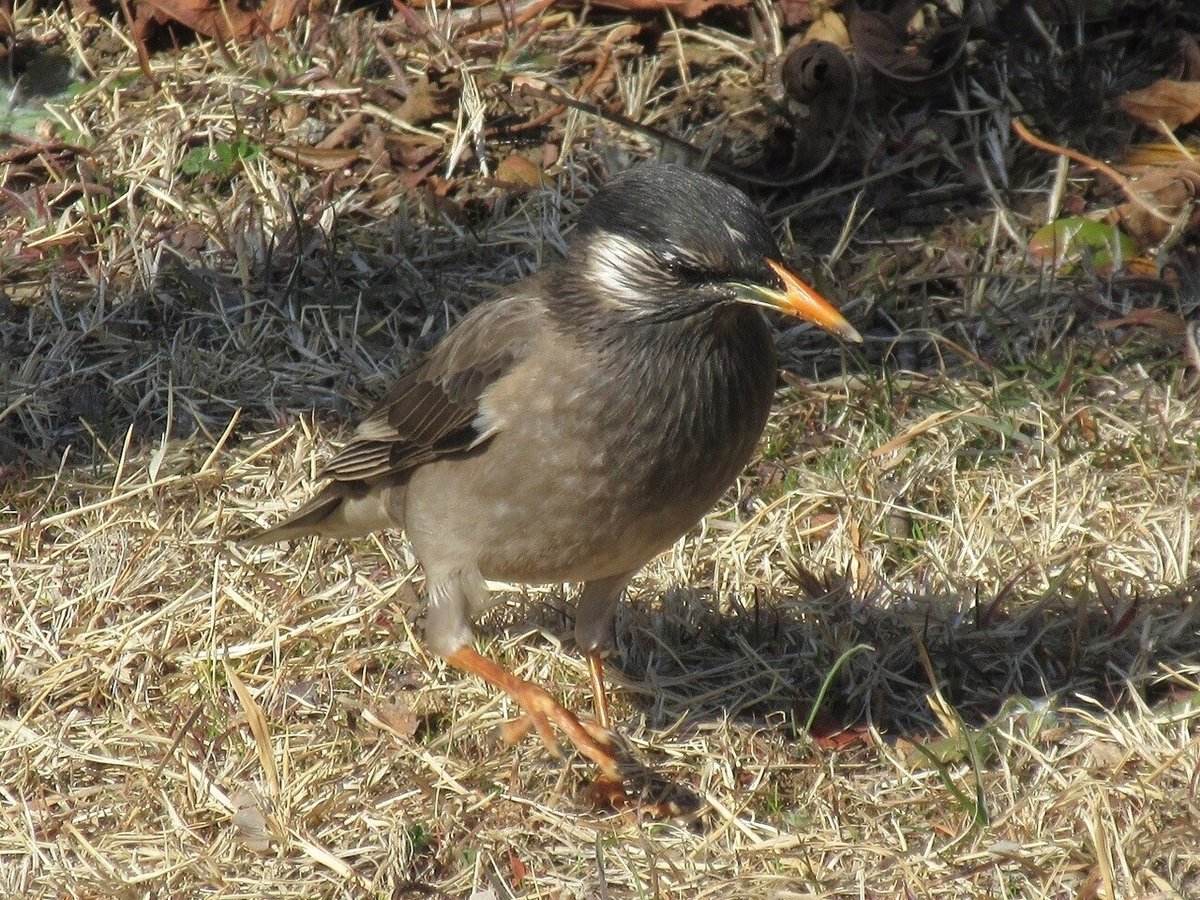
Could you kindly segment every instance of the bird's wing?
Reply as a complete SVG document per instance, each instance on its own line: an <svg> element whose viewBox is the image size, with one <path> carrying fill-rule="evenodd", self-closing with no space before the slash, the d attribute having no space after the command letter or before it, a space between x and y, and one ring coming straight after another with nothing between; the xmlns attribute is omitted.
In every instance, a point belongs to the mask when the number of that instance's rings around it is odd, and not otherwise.
<svg viewBox="0 0 1200 900"><path fill-rule="evenodd" d="M319 476L342 482L369 482L399 474L440 457L469 450L486 442L496 431L479 402L488 387L509 372L530 353L542 330L536 302L526 295L512 295L479 306L455 326L418 366L406 373L376 405L353 433L350 440L322 471Z"/></svg>

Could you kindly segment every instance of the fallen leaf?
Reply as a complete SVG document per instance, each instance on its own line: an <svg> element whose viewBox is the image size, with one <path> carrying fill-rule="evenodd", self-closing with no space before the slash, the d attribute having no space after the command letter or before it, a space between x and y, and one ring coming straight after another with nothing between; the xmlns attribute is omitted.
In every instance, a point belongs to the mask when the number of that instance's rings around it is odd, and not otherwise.
<svg viewBox="0 0 1200 900"><path fill-rule="evenodd" d="M509 860L511 869L513 874L512 886L518 889L528 876L528 869L521 859L517 855L513 849L509 848Z"/></svg>
<svg viewBox="0 0 1200 900"><path fill-rule="evenodd" d="M225 676L242 706L246 721L254 739L259 758L271 796L278 796L280 783L266 716L234 669L226 660L224 664Z"/></svg>
<svg viewBox="0 0 1200 900"><path fill-rule="evenodd" d="M384 703L372 708L363 709L363 718L376 727L390 731L403 739L410 740L415 735L419 725L419 719L408 702L401 701L390 703Z"/></svg>
<svg viewBox="0 0 1200 900"><path fill-rule="evenodd" d="M256 6L251 3L225 3L218 0L140 0L135 5L134 38L142 43L153 25L180 24L203 36L225 41L241 41L275 32L291 24L300 13L307 13L309 4L300 0L265 0Z"/></svg>
<svg viewBox="0 0 1200 900"><path fill-rule="evenodd" d="M946 422L974 411L976 407L972 406L968 411L944 411L931 414L921 421L904 432L872 450L867 456L868 459L876 459L903 448L914 439L920 435Z"/></svg>
<svg viewBox="0 0 1200 900"><path fill-rule="evenodd" d="M1186 143L1170 142L1164 141L1139 144L1130 148L1120 160L1121 168L1144 166L1173 165L1184 161L1200 159L1200 144L1193 140Z"/></svg>
<svg viewBox="0 0 1200 900"><path fill-rule="evenodd" d="M272 147L272 152L281 158L323 171L336 171L346 168L359 159L359 151L355 149L322 149L317 147L300 145Z"/></svg>
<svg viewBox="0 0 1200 900"><path fill-rule="evenodd" d="M654 12L667 11L686 19L698 18L712 8L742 8L750 5L750 0L596 0L596 5L628 12Z"/></svg>
<svg viewBox="0 0 1200 900"><path fill-rule="evenodd" d="M1114 776L1120 771L1127 757L1127 752L1115 744L1102 740L1093 740L1087 744L1087 756L1094 767L1110 772L1110 777Z"/></svg>
<svg viewBox="0 0 1200 900"><path fill-rule="evenodd" d="M1054 221L1038 229L1030 239L1027 250L1034 257L1051 262L1065 274L1085 259L1089 259L1097 271L1110 273L1138 253L1132 238L1113 225L1081 217L1066 217Z"/></svg>
<svg viewBox="0 0 1200 900"><path fill-rule="evenodd" d="M930 81L943 75L958 63L965 49L968 27L965 17L941 10L932 3L925 9L921 0L904 0L886 13L857 8L849 21L849 31L855 51L882 75L897 82L914 84Z"/></svg>
<svg viewBox="0 0 1200 900"><path fill-rule="evenodd" d="M545 172L527 158L518 154L511 154L499 162L494 178L507 186L527 190L535 189L545 185Z"/></svg>
<svg viewBox="0 0 1200 900"><path fill-rule="evenodd" d="M1146 308L1132 311L1128 314L1120 317L1101 321L1096 324L1097 329L1107 330L1130 326L1151 328L1172 335L1183 334L1186 328L1186 322L1174 312L1158 308Z"/></svg>
<svg viewBox="0 0 1200 900"><path fill-rule="evenodd" d="M248 790L238 789L230 794L229 799L235 810L232 821L240 841L250 850L261 853L267 851L270 846L270 837L267 818L256 796Z"/></svg>
<svg viewBox="0 0 1200 900"><path fill-rule="evenodd" d="M1139 245L1147 247L1158 243L1171 233L1174 219L1190 210L1191 223L1185 223L1185 228L1195 224L1196 213L1194 201L1200 193L1200 158L1177 153L1176 162L1142 166L1120 165L1120 171L1129 176L1133 188L1154 208L1168 218L1164 221L1141 205L1128 201L1117 207L1123 229L1134 238Z"/></svg>
<svg viewBox="0 0 1200 900"><path fill-rule="evenodd" d="M1162 79L1143 89L1128 92L1118 100L1118 106L1129 115L1152 127L1161 121L1171 130L1200 117L1200 81L1187 82Z"/></svg>
<svg viewBox="0 0 1200 900"><path fill-rule="evenodd" d="M807 45L816 42L829 42L843 51L851 50L852 43L848 27L843 16L834 10L826 9L812 23L807 30L801 43Z"/></svg>
<svg viewBox="0 0 1200 900"><path fill-rule="evenodd" d="M781 26L785 29L794 29L811 22L817 17L821 6L816 0L777 0L774 6L779 17Z"/></svg>
<svg viewBox="0 0 1200 900"><path fill-rule="evenodd" d="M412 125L422 125L443 118L457 108L462 85L457 73L430 71L422 74L410 89L408 94L396 113L399 118Z"/></svg>

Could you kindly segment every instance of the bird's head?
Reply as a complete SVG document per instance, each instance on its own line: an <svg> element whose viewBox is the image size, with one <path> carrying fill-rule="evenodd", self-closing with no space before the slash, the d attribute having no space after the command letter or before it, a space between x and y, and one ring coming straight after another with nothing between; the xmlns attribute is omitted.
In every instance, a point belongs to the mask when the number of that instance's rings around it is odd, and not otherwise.
<svg viewBox="0 0 1200 900"><path fill-rule="evenodd" d="M857 332L831 304L783 265L779 248L761 212L741 191L713 177L671 164L646 164L617 175L593 196L582 212L569 246L568 262L579 279L580 290L599 315L646 322L679 320L715 308L741 303L774 309L812 322L846 340L861 341Z"/></svg>

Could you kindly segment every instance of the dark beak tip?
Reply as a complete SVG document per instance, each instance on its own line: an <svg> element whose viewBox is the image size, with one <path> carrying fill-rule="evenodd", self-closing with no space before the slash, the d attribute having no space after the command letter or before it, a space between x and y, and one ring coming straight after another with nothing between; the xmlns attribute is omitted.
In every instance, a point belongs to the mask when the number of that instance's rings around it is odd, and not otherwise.
<svg viewBox="0 0 1200 900"><path fill-rule="evenodd" d="M857 329L848 323L846 323L845 327L839 332L838 336L848 342L855 344L864 344L864 339Z"/></svg>

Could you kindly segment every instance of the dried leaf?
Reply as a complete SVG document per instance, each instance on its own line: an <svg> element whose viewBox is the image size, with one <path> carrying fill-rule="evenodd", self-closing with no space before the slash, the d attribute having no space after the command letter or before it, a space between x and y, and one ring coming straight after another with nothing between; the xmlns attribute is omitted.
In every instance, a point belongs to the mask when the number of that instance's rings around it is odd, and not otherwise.
<svg viewBox="0 0 1200 900"><path fill-rule="evenodd" d="M796 29L815 20L818 16L821 6L816 0L778 0L774 5L782 26L785 30Z"/></svg>
<svg viewBox="0 0 1200 900"><path fill-rule="evenodd" d="M1176 335L1183 334L1186 328L1186 322L1174 312L1158 308L1146 308L1135 310L1126 315L1116 318L1104 320L1095 324L1098 329L1106 330L1124 327L1145 327L1155 329L1165 334ZM1098 587L1101 582L1097 581Z"/></svg>
<svg viewBox="0 0 1200 900"><path fill-rule="evenodd" d="M827 42L832 44L842 51L847 51L851 49L852 43L848 27L843 16L839 13L831 9L826 9L820 16L815 19L807 30L802 41L802 46L817 42Z"/></svg>
<svg viewBox="0 0 1200 900"><path fill-rule="evenodd" d="M1200 193L1200 159L1179 155L1177 163L1146 166L1121 166L1122 171L1131 177L1132 187L1155 208L1172 219L1190 210L1194 218L1195 213L1193 202ZM1172 223L1153 215L1141 205L1126 201L1117 208L1123 229L1141 246L1150 246L1159 242L1171 232Z"/></svg>
<svg viewBox="0 0 1200 900"><path fill-rule="evenodd" d="M529 190L545 186L545 173L537 165L527 158L518 154L511 154L499 162L494 178L508 187Z"/></svg>
<svg viewBox="0 0 1200 900"><path fill-rule="evenodd" d="M952 411L944 411L931 414L920 422L909 428L905 432L877 447L868 454L868 459L876 459L903 448L914 439L920 435L946 422L974 411L976 407L972 407L968 410Z"/></svg>
<svg viewBox="0 0 1200 900"><path fill-rule="evenodd" d="M443 118L457 108L461 87L459 76L455 72L443 73L435 72L424 72L412 87L397 112L399 118L412 125L422 125Z"/></svg>
<svg viewBox="0 0 1200 900"><path fill-rule="evenodd" d="M410 740L415 735L420 723L419 717L415 713L410 704L403 700L397 702L381 704L373 708L363 709L363 718L371 724L379 728L390 731L403 739Z"/></svg>
<svg viewBox="0 0 1200 900"><path fill-rule="evenodd" d="M698 18L711 9L716 8L725 8L734 9L749 6L751 0L596 0L596 5L628 12L659 12L665 10L686 19Z"/></svg>
<svg viewBox="0 0 1200 900"><path fill-rule="evenodd" d="M259 758L271 795L278 796L280 784L266 717L262 710L232 667L225 661L224 668L226 678L242 706L251 732L254 738Z"/></svg>
<svg viewBox="0 0 1200 900"><path fill-rule="evenodd" d="M1161 121L1170 129L1174 129L1195 119L1200 116L1200 81L1187 82L1162 79L1143 89L1128 92L1118 100L1119 107L1129 115L1152 127Z"/></svg>
<svg viewBox="0 0 1200 900"><path fill-rule="evenodd" d="M1193 141L1183 144L1173 142L1161 141L1143 143L1130 148L1121 159L1120 165L1122 169L1144 166L1174 165L1183 162L1200 160L1200 145Z"/></svg>
<svg viewBox="0 0 1200 900"><path fill-rule="evenodd" d="M887 14L870 10L856 9L849 22L849 30L855 51L881 74L897 82L914 84L930 81L943 75L958 63L964 52L968 30L967 21L961 16L948 13L939 21L937 6L923 11L921 0L906 0L898 4Z"/></svg>
<svg viewBox="0 0 1200 900"><path fill-rule="evenodd" d="M1127 757L1126 751L1117 745L1106 740L1093 740L1087 743L1087 755L1093 766L1114 774L1119 772Z"/></svg>
<svg viewBox="0 0 1200 900"><path fill-rule="evenodd" d="M524 881L528 878L528 868L519 857L514 850L509 848L509 860L511 869L513 874L512 881L513 888L519 888Z"/></svg>
<svg viewBox="0 0 1200 900"><path fill-rule="evenodd" d="M346 168L359 159L359 151L355 149L323 149L311 146L294 145L273 147L272 152L285 159L322 171L336 171Z"/></svg>
<svg viewBox="0 0 1200 900"><path fill-rule="evenodd" d="M250 850L261 853L267 851L270 846L270 835L268 827L268 820L256 796L248 790L239 789L231 793L229 798L235 809L232 821L241 842Z"/></svg>
<svg viewBox="0 0 1200 900"><path fill-rule="evenodd" d="M862 725L848 724L834 715L823 712L819 714L809 730L809 737L818 748L828 751L836 751L855 745L869 745L871 741L869 728ZM803 720L802 710L796 710L799 719Z"/></svg>
<svg viewBox="0 0 1200 900"><path fill-rule="evenodd" d="M258 7L247 3L226 3L219 0L139 0L135 7L135 37L143 41L150 26L178 23L203 36L223 40L241 41L275 32L291 24L300 13L307 13L309 4L300 0L264 0Z"/></svg>

